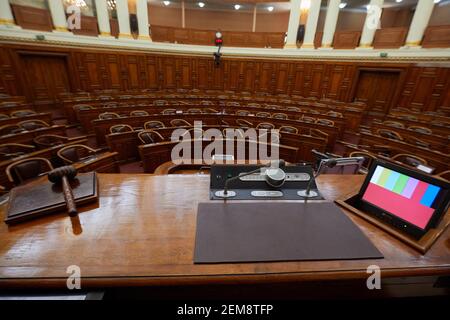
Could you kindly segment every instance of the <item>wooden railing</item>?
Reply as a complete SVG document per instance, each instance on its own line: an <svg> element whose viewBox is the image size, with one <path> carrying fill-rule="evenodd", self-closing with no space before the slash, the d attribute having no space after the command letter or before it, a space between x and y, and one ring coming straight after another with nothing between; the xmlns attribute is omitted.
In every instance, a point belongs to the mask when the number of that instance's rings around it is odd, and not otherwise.
<svg viewBox="0 0 450 320"><path fill-rule="evenodd" d="M71 32L76 35L97 36L98 36L99 32L97 21L96 17L82 15L81 18L81 29L75 29Z"/></svg>
<svg viewBox="0 0 450 320"><path fill-rule="evenodd" d="M170 27L151 25L152 40L156 42L165 42L183 44L208 45L214 45L215 33L217 31L211 30L189 29ZM238 47L258 47L262 48L266 47L275 48L282 48L284 45L284 33L280 32L276 33L256 32L248 32L222 31L224 44L225 46Z"/></svg>
<svg viewBox="0 0 450 320"><path fill-rule="evenodd" d="M333 47L335 49L352 49L356 48L359 44L359 41L361 36L361 32L359 31L336 31L334 36Z"/></svg>
<svg viewBox="0 0 450 320"><path fill-rule="evenodd" d="M49 10L19 5L11 5L12 10L14 14L16 22L19 26L25 29L30 29L34 30L47 31L51 32L53 29L53 24Z"/></svg>

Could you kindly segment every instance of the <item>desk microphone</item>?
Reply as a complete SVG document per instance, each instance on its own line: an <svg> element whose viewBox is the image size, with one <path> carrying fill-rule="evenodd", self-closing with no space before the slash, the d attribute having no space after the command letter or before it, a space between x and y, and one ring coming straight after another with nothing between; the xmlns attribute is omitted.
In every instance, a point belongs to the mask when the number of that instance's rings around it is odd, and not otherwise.
<svg viewBox="0 0 450 320"><path fill-rule="evenodd" d="M268 170L266 170L266 183L273 187L280 187L284 184L286 177L285 173L280 167L285 167L285 161L281 159L279 160L271 161L270 163L264 166L249 172L240 173L239 175L229 178L225 182L224 189L220 191L215 192L215 196L226 199L227 198L231 198L236 196L237 194L236 192L231 190L229 192L228 187L229 183L236 180L249 175L259 172L264 168L271 168Z"/></svg>
<svg viewBox="0 0 450 320"><path fill-rule="evenodd" d="M300 196L306 198L310 198L317 197L319 194L315 191L311 191L312 183L321 173L324 166L330 168L331 168L335 167L337 163L337 159L328 159L321 161L321 162L316 174L312 178L311 176L306 189L307 190L302 190L297 193Z"/></svg>

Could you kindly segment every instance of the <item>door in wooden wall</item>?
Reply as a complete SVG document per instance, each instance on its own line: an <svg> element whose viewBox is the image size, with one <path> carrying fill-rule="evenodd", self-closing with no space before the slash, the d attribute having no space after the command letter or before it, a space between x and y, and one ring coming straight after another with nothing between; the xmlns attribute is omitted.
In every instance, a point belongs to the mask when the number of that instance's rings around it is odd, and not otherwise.
<svg viewBox="0 0 450 320"><path fill-rule="evenodd" d="M36 102L41 101L47 101L49 102L56 101L59 93L70 92L70 86L69 75L67 65L67 61L65 56L56 56L27 54L23 54L21 57L24 66L23 70L28 88L30 96L29 98Z"/></svg>
<svg viewBox="0 0 450 320"><path fill-rule="evenodd" d="M369 112L380 113L385 114L389 112L395 93L400 75L400 71L363 70L361 70L359 75L354 97L354 101L358 101L366 103Z"/></svg>

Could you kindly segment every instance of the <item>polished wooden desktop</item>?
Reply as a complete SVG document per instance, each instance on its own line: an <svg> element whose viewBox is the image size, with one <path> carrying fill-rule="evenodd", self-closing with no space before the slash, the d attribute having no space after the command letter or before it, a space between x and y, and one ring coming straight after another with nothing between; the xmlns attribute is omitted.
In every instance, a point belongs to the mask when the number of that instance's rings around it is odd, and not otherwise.
<svg viewBox="0 0 450 320"><path fill-rule="evenodd" d="M5 223L0 223L0 288L7 289L16 288L25 289L66 288L67 266L78 265L81 269L82 289L137 287L174 289L170 296L187 291L176 291L180 286L202 288L207 292L218 285L225 285L228 289L243 286L249 287L287 285L293 288L307 288L325 294L331 292L324 283L353 283L356 287L349 294L379 294L366 289L367 267L375 264L382 269L383 294L392 295L394 290L388 286L407 288L406 293L413 291L406 284L413 285L419 283L429 290L436 289L441 294L450 289L433 288L437 280L450 277L450 229L446 230L427 253L423 255L364 220L343 210L370 239L386 258L377 260L317 261L193 265L193 255L195 240L197 206L199 202L209 202L209 175L174 175L98 174L100 202L80 208L81 234L74 234L71 218L63 212L9 227ZM358 190L365 177L361 175L323 175L318 178L319 188L327 200L340 199ZM340 287L342 297L351 288L345 285ZM4 219L6 206L0 207L0 218ZM311 290L304 295L312 297ZM254 297L263 291L256 290Z"/></svg>

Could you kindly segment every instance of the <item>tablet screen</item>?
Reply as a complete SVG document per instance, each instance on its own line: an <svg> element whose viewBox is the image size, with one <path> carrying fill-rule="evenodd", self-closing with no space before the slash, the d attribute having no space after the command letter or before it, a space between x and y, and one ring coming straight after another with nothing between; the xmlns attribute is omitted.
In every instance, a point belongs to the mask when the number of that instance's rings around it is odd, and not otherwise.
<svg viewBox="0 0 450 320"><path fill-rule="evenodd" d="M431 184L382 166L377 165L364 193L360 199L383 210L421 229L425 229L436 210L446 195L446 191L441 187Z"/></svg>

